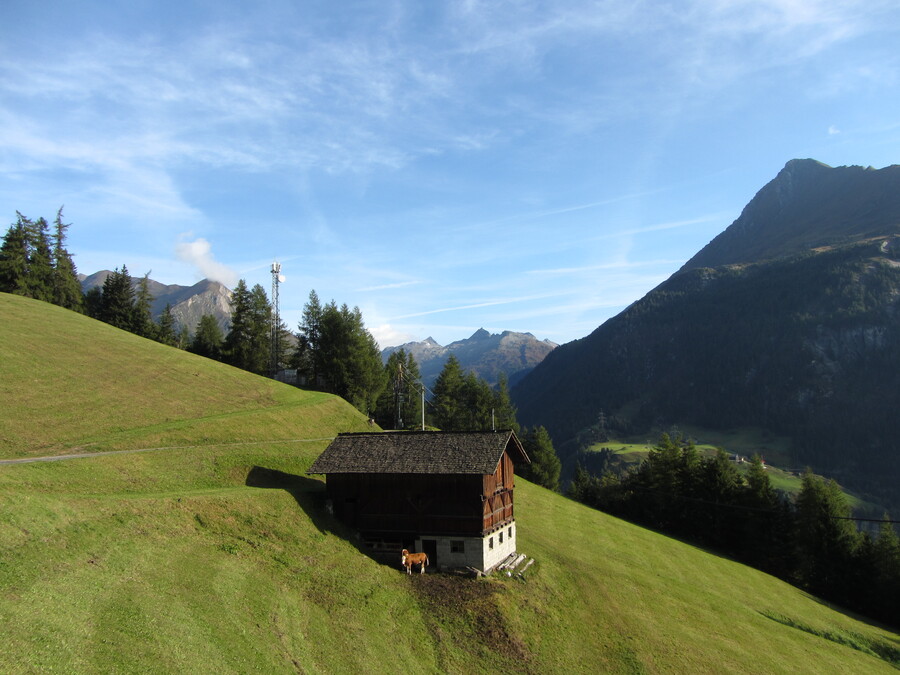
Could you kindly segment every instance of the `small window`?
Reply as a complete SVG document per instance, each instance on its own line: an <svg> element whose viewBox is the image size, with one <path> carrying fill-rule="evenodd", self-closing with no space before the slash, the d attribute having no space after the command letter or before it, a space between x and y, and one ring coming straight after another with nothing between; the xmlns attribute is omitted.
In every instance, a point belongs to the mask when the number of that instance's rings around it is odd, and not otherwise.
<svg viewBox="0 0 900 675"><path fill-rule="evenodd" d="M503 531L500 531L499 534L499 543L502 544L504 540L504 535Z"/></svg>
<svg viewBox="0 0 900 675"><path fill-rule="evenodd" d="M513 535L513 529L511 525L508 530L508 535L511 539Z"/></svg>
<svg viewBox="0 0 900 675"><path fill-rule="evenodd" d="M450 547L451 553L462 554L465 552L465 542L462 540L451 540Z"/></svg>
<svg viewBox="0 0 900 675"><path fill-rule="evenodd" d="M493 550L494 546L494 539L495 538L491 537L489 539L489 550Z"/></svg>

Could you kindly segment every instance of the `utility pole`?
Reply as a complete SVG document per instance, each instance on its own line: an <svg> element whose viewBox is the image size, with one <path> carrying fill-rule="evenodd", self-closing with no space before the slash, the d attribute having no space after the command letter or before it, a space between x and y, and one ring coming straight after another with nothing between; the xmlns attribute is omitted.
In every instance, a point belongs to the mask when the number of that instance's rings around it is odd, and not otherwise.
<svg viewBox="0 0 900 675"><path fill-rule="evenodd" d="M399 362L397 375L394 382L395 404L395 429L402 429L403 427L402 411L403 391L403 364Z"/></svg>

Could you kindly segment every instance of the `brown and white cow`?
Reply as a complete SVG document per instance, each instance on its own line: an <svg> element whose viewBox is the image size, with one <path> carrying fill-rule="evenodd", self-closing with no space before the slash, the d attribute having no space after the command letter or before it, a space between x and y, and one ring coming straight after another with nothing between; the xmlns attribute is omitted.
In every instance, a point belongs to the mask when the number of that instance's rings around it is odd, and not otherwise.
<svg viewBox="0 0 900 675"><path fill-rule="evenodd" d="M425 553L410 553L407 549L403 549L401 553L401 565L406 568L407 574L411 574L412 565L416 564L420 565L420 574L424 574L429 559Z"/></svg>

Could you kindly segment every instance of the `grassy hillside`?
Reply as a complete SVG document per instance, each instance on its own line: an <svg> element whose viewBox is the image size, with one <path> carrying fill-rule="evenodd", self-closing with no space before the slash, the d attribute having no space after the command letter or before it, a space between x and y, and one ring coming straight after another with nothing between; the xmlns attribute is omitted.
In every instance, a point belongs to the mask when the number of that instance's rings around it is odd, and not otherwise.
<svg viewBox="0 0 900 675"><path fill-rule="evenodd" d="M5 458L197 444L283 440L333 435L336 430L365 429L365 419L341 400L325 394L306 392L156 343L55 306L0 293L0 401L15 408L15 413L0 416L0 448Z"/></svg>
<svg viewBox="0 0 900 675"><path fill-rule="evenodd" d="M358 552L353 535L324 513L322 483L303 473L328 441L298 442L366 424L349 406L328 397L316 397L130 337L56 309L0 295L3 409L36 419L25 361L40 362L47 345L35 340L10 348L9 310L16 307L16 321L60 322L66 351L77 358L84 346L76 331L104 357L106 371L122 374L144 363L126 384L107 377L97 400L116 401L157 368L145 349L169 359L165 383L189 377L236 379L245 397L223 385L203 405L187 385L169 386L170 397L147 391L145 401L165 401L132 409L139 425L90 405L90 395L81 395L82 416L96 415L97 425L70 434L50 411L31 433L36 444L58 453L87 439L104 449L148 447L147 441L177 439L185 447L0 467L0 672L397 672L490 672L897 672L879 655L900 652L899 635L850 617L769 576L609 517L518 479L516 504L521 550L538 559L525 580L501 577L477 580L441 575L407 576ZM4 420L2 454L27 455L26 434ZM76 371L65 371L63 399L89 387ZM112 356L119 348L129 358L129 368ZM5 355L29 351L10 367ZM292 434L277 427L293 423Z"/></svg>

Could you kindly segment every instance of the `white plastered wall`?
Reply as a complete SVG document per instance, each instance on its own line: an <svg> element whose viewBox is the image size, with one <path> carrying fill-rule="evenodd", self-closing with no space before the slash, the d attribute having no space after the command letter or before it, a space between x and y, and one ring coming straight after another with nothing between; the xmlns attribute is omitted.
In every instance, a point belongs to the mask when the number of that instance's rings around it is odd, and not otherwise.
<svg viewBox="0 0 900 675"><path fill-rule="evenodd" d="M516 552L516 524L514 521L483 537L422 536L416 540L416 551L423 551L423 540L435 540L437 548L437 563L440 569L471 567L485 572L489 571L511 554Z"/></svg>

